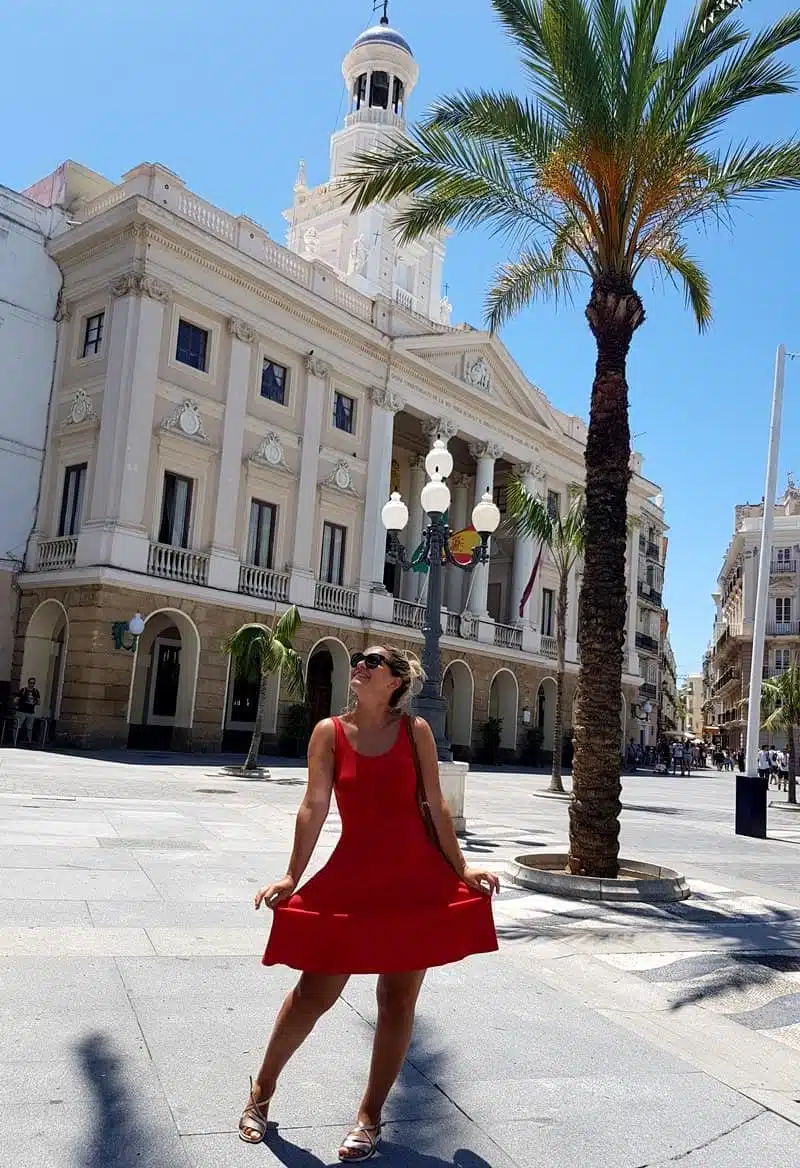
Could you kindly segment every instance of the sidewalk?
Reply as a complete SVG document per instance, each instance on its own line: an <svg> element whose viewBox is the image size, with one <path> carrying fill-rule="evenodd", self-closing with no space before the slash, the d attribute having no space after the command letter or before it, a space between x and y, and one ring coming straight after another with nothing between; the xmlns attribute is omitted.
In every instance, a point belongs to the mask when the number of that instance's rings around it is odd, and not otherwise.
<svg viewBox="0 0 800 1168"><path fill-rule="evenodd" d="M0 755L0 1164L5 1168L219 1168L246 1163L306 1168L335 1163L335 1148L350 1124L366 1072L374 1019L374 978L355 978L288 1070L276 1097L268 1145L251 1149L236 1139L236 1124L273 1015L295 975L258 964L269 922L251 911L252 890L283 867L304 774L296 767L276 770L270 783L232 778L213 760L106 760L20 751ZM695 889L692 899L677 906L593 906L504 889L495 909L502 951L430 972L422 997L414 1045L388 1109L380 1162L412 1168L540 1168L796 1168L800 1155L800 851L794 843L732 838L727 788L720 776L703 785L639 776L626 778L623 851L682 865ZM543 778L493 773L469 776L467 849L472 859L502 870L507 857L565 841L566 805L530 797ZM318 862L331 850L339 830L334 820L324 828Z"/></svg>

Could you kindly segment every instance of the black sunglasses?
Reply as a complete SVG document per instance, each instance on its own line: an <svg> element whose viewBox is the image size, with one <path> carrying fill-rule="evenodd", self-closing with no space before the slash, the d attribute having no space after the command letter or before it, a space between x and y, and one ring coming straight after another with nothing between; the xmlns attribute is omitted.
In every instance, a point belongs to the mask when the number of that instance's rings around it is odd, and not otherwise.
<svg viewBox="0 0 800 1168"><path fill-rule="evenodd" d="M386 657L379 653L369 653L357 652L351 655L350 662L351 669L354 670L363 662L367 669L373 670L384 664L391 669L391 665Z"/></svg>

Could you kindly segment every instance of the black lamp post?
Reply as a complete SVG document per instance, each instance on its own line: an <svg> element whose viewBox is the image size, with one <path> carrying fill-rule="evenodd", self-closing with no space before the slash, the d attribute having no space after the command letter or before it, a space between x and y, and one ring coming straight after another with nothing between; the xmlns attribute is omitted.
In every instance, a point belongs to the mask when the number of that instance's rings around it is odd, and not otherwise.
<svg viewBox="0 0 800 1168"><path fill-rule="evenodd" d="M500 524L500 513L488 490L472 511L472 523L480 538L480 544L473 549L471 560L463 565L452 554L449 544L451 533L447 520L451 494L444 480L452 473L453 459L443 442L437 439L426 457L425 466L430 479L421 491L421 504L429 520L423 535L422 553L415 561L427 565L429 576L424 625L423 666L426 678L415 704L419 714L429 722L436 741L439 759L446 762L452 760L452 752L445 732L447 703L441 695L441 664L440 651L443 567L447 565L468 572L489 560L489 538ZM412 567L405 547L400 543L399 534L408 524L408 508L396 491L382 510L382 522L390 536L389 560L407 571Z"/></svg>

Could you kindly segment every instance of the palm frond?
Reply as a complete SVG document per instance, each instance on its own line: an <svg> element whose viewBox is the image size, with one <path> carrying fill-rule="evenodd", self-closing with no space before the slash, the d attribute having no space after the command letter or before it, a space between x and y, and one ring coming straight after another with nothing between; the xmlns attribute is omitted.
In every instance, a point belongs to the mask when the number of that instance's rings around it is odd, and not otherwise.
<svg viewBox="0 0 800 1168"><path fill-rule="evenodd" d="M302 656L289 646L282 646L281 674L285 679L290 695L300 700L304 700L305 694L304 666Z"/></svg>
<svg viewBox="0 0 800 1168"><path fill-rule="evenodd" d="M778 676L762 683L762 699L761 716L762 726L769 731L778 730L789 730L800 725L800 666L792 665Z"/></svg>
<svg viewBox="0 0 800 1168"><path fill-rule="evenodd" d="M706 193L726 202L738 198L758 196L773 191L796 189L800 183L800 139L795 138L779 143L767 145L743 143L733 147L722 156L709 163L706 184Z"/></svg>
<svg viewBox="0 0 800 1168"><path fill-rule="evenodd" d="M506 489L506 526L513 535L532 538L550 548L554 540L554 521L547 508L546 502L540 497L529 492L520 479L512 478L508 483Z"/></svg>
<svg viewBox="0 0 800 1168"><path fill-rule="evenodd" d="M224 642L224 649L233 661L237 676L254 682L264 673L264 661L270 659L273 636L271 630L261 623L253 622L242 626Z"/></svg>
<svg viewBox="0 0 800 1168"><path fill-rule="evenodd" d="M641 263L650 258L672 281L677 276L682 282L687 306L692 307L700 333L704 332L710 325L712 318L711 289L708 278L694 259L689 256L686 246L677 240L661 244L654 244L649 253L641 255Z"/></svg>
<svg viewBox="0 0 800 1168"><path fill-rule="evenodd" d="M290 647L301 626L301 619L299 609L293 604L279 619L276 624L274 630L274 636L278 640L286 647Z"/></svg>
<svg viewBox="0 0 800 1168"><path fill-rule="evenodd" d="M546 161L551 151L559 141L559 135L551 120L544 111L528 100L506 93L464 91L438 100L423 120L423 126L438 127L452 133L492 143L515 155L522 164L532 169Z"/></svg>
<svg viewBox="0 0 800 1168"><path fill-rule="evenodd" d="M485 314L490 331L495 332L508 320L533 301L542 296L558 300L571 300L578 277L592 275L592 269L578 258L573 266L568 266L563 258L551 246L549 250L533 242L517 259L502 266L496 274L494 283L485 297Z"/></svg>

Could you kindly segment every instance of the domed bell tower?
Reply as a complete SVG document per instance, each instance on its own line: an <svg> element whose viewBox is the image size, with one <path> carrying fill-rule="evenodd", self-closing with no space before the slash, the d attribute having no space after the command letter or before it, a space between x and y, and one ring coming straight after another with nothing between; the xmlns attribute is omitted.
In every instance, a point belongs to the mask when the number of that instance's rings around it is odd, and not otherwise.
<svg viewBox="0 0 800 1168"><path fill-rule="evenodd" d="M390 225L394 213L392 206L374 205L355 215L342 202L338 181L352 168L353 158L406 131L406 106L420 72L406 38L389 24L387 1L380 22L361 34L343 60L342 71L350 101L343 128L332 134L330 152L330 180L314 189L307 186L305 164L300 164L292 209L283 214L289 222L288 247L308 259L317 259L329 265L341 279L368 296L384 295L406 308L439 323L449 323L449 304L441 298L444 247L441 238L430 237L400 248Z"/></svg>

